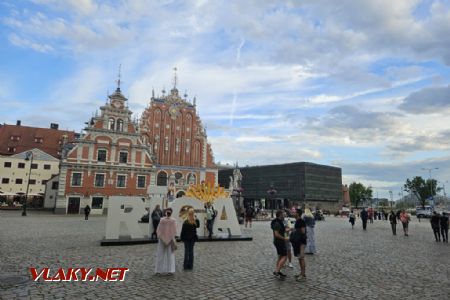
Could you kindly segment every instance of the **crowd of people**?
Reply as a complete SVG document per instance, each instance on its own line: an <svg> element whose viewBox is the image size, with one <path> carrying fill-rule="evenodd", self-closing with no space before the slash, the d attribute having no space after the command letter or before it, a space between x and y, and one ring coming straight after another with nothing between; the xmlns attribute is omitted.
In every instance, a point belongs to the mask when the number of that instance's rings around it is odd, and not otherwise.
<svg viewBox="0 0 450 300"><path fill-rule="evenodd" d="M305 254L316 254L314 231L316 220L315 216L309 208L301 209L297 208L293 214L288 214L295 217L295 223L291 221L285 210L277 210L275 219L271 221L271 229L273 233L273 243L278 254L273 275L283 281L287 276L281 269L288 267L294 268L292 261L293 257L297 258L300 271L295 277L298 282L306 279L306 269ZM163 211L157 205L151 215L154 228L153 236L158 239L155 266L155 273L171 275L175 274L175 251L177 247L176 237L177 231L176 221L172 216L172 209L168 208ZM180 239L184 245L184 258L183 267L185 271L193 270L194 262L194 245L198 241L197 230L200 226L200 222L197 218L193 209L189 209L181 230ZM436 242L448 242L449 215L445 213L441 214L433 212L430 222ZM405 210L396 211L392 210L387 214L382 214L380 220L385 220L390 222L392 234L396 236L397 230L396 226L400 221L405 236L409 236L408 227L411 217ZM357 214L352 210L348 216L353 230L357 217L361 218L363 230L367 230L367 223L372 217L365 208ZM214 219L217 213L209 202L205 207L208 237L212 238ZM255 212L251 206L245 210L245 227L251 227Z"/></svg>

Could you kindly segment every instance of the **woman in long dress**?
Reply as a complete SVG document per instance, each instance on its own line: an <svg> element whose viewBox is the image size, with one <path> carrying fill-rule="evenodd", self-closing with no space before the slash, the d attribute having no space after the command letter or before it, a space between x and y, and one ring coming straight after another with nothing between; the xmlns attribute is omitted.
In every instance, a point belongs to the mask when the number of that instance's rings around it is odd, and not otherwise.
<svg viewBox="0 0 450 300"><path fill-rule="evenodd" d="M303 218L305 222L307 227L306 226L307 243L305 249L305 253L308 254L312 254L316 253L316 251L314 233L315 220L313 215L310 209L306 207L305 212Z"/></svg>
<svg viewBox="0 0 450 300"><path fill-rule="evenodd" d="M166 209L165 217L161 219L159 224L157 228L157 233L158 241L155 264L155 274L162 274L173 275L175 272L175 253L174 253L176 245L174 240L177 232L176 221L175 219L171 218L172 212L172 208Z"/></svg>

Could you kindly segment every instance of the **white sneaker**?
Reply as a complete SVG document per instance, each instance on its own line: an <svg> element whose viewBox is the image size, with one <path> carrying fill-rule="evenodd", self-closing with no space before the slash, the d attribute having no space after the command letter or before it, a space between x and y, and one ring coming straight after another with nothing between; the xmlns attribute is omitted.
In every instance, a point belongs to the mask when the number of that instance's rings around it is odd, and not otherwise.
<svg viewBox="0 0 450 300"><path fill-rule="evenodd" d="M287 265L291 268L293 268L293 267L292 263L290 263Z"/></svg>

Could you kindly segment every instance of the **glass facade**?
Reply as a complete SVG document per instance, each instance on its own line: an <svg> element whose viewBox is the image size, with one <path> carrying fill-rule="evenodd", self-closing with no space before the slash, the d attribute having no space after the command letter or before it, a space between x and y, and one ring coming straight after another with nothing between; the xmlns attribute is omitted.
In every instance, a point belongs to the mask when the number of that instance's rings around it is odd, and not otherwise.
<svg viewBox="0 0 450 300"><path fill-rule="evenodd" d="M259 200L263 198L267 199L271 196L267 193L271 186L277 191L273 198L286 200L299 203L311 201L318 202L336 202L341 201L342 195L342 174L340 168L335 167L304 162L283 164L239 168L243 176L242 183L243 192L242 196L247 199ZM219 185L229 188L230 178L233 174L233 169L228 169L224 170L219 170Z"/></svg>

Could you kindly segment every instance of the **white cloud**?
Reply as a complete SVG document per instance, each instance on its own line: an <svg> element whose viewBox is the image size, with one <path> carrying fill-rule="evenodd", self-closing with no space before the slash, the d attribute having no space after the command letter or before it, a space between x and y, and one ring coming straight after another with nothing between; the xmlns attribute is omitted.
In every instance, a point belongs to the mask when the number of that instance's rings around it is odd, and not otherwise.
<svg viewBox="0 0 450 300"><path fill-rule="evenodd" d="M421 114L434 113L438 112L441 113L446 110L450 110L450 85L445 87L435 87L425 88L419 91L414 92L405 98L403 102L399 106L399 108L407 112L417 114Z"/></svg>

